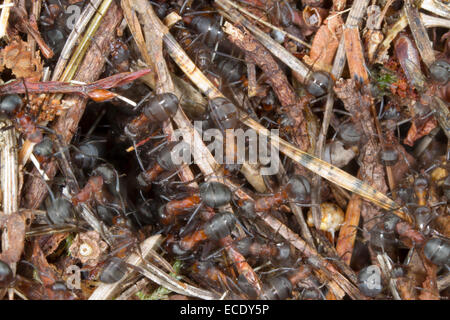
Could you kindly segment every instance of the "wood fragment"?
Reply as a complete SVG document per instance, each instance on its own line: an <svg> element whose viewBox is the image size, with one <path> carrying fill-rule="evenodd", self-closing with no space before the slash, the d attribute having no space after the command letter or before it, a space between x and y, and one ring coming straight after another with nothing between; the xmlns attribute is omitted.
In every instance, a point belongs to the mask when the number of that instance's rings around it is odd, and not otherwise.
<svg viewBox="0 0 450 320"><path fill-rule="evenodd" d="M416 43L417 48L424 62L429 68L435 60L435 56L426 30L422 22L417 8L413 7L411 0L406 0L404 7L404 11L407 18L410 29Z"/></svg>
<svg viewBox="0 0 450 320"><path fill-rule="evenodd" d="M0 38L3 38L6 34L11 7L10 5L15 5L14 0L4 0L3 5L2 11L0 15Z"/></svg>
<svg viewBox="0 0 450 320"><path fill-rule="evenodd" d="M18 211L19 207L19 175L18 156L17 143L14 126L11 129L12 122L3 118L0 123L0 143L1 147L0 154L0 160L1 166L0 173L2 197L2 207L3 211L2 215L8 216L8 220L3 224L0 225L2 229L1 249L0 260L9 264L14 274L16 271L16 264L20 259L24 247L25 235L25 222L22 216L20 216ZM9 299L12 300L14 295L13 289L8 289Z"/></svg>

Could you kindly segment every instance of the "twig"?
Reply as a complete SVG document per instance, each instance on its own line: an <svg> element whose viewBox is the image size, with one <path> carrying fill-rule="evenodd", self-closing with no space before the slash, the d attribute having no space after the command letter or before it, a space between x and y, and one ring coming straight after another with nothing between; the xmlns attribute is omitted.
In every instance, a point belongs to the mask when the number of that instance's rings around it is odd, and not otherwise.
<svg viewBox="0 0 450 320"><path fill-rule="evenodd" d="M116 300L127 300L129 299L138 292L143 289L149 284L150 280L148 278L144 278L138 281L129 288L123 292L120 296L115 299Z"/></svg>
<svg viewBox="0 0 450 320"><path fill-rule="evenodd" d="M64 70L60 78L60 81L68 81L72 79L77 69L85 54L88 47L91 42L92 36L95 34L101 23L102 19L114 1L112 0L104 0L96 12L89 26L67 65Z"/></svg>
<svg viewBox="0 0 450 320"><path fill-rule="evenodd" d="M28 15L25 8L21 6L18 6L11 9L18 22L20 29L22 29L30 36L34 39L33 45L37 43L43 56L47 59L53 58L54 54L51 48L46 44L38 30L36 25L32 25L28 19Z"/></svg>
<svg viewBox="0 0 450 320"><path fill-rule="evenodd" d="M165 273L160 269L153 265L149 263L147 263L144 268L136 267L136 269L143 274L143 275L161 286L163 286L172 291L183 295L190 296L206 300L217 300L219 297L212 293L208 291L194 287L190 285L181 282L173 278Z"/></svg>
<svg viewBox="0 0 450 320"><path fill-rule="evenodd" d="M339 255L344 262L349 265L352 257L353 249L357 233L357 228L359 224L361 207L362 202L361 198L357 195L353 195L349 203L348 204L343 225L341 227L338 238L336 246L336 250Z"/></svg>
<svg viewBox="0 0 450 320"><path fill-rule="evenodd" d="M77 84L66 82L55 81L41 82L35 82L24 79L13 81L0 86L0 95L34 93L76 93L95 100L101 99L105 101L101 96L103 94L106 99L113 98L117 95L105 90L124 85L152 71L149 69L145 69L134 72L124 72L87 84Z"/></svg>
<svg viewBox="0 0 450 320"><path fill-rule="evenodd" d="M31 16L36 22L39 17L42 3L42 1L40 0L35 0L37 1L33 1L32 8ZM34 54L32 55L37 55L39 54L35 52L36 50L36 41L31 34L27 34L27 42L28 42L31 49L31 52Z"/></svg>
<svg viewBox="0 0 450 320"><path fill-rule="evenodd" d="M411 1L409 0L405 2L404 11L406 16L413 36L416 43L417 48L425 64L429 67L435 60L434 52L431 45L427 32L421 20L421 18L417 9L413 7Z"/></svg>
<svg viewBox="0 0 450 320"><path fill-rule="evenodd" d="M421 3L421 8L443 17L447 19L450 19L450 6L442 1L432 0L423 0Z"/></svg>
<svg viewBox="0 0 450 320"><path fill-rule="evenodd" d="M11 216L12 215L18 215L19 203L19 171L18 164L17 143L15 134L15 130L11 121L5 119L1 121L0 139L1 149L1 157L0 161L1 165L0 173L2 196L2 201L3 215ZM19 260L24 246L24 237L22 237L18 227L16 231L8 222L2 226L2 252L1 254L2 260L8 263L15 275L16 269L16 264ZM12 300L14 293L13 289L9 289L9 299ZM5 127L13 127L6 130ZM23 236L25 235L23 231Z"/></svg>
<svg viewBox="0 0 450 320"><path fill-rule="evenodd" d="M10 12L11 7L10 4L13 4L14 6L14 0L4 0L2 10L0 17L0 39L4 37L6 34Z"/></svg>
<svg viewBox="0 0 450 320"><path fill-rule="evenodd" d="M91 0L86 7L75 24L73 29L68 38L63 48L52 74L52 81L60 80L61 75L70 57L70 54L73 48L76 44L79 37L86 27L100 5L103 0Z"/></svg>
<svg viewBox="0 0 450 320"><path fill-rule="evenodd" d="M440 291L444 290L450 286L450 274L448 271L445 275L438 277L437 282L438 290Z"/></svg>

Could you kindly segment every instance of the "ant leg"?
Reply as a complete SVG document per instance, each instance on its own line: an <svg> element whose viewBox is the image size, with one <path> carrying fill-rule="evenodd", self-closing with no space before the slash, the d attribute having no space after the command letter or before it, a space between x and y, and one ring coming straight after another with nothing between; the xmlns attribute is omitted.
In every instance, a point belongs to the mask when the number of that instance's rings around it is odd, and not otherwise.
<svg viewBox="0 0 450 320"><path fill-rule="evenodd" d="M180 237L182 237L186 236L190 229L189 227L191 227L191 224L194 218L203 206L203 202L201 202L194 211L190 217L180 233Z"/></svg>

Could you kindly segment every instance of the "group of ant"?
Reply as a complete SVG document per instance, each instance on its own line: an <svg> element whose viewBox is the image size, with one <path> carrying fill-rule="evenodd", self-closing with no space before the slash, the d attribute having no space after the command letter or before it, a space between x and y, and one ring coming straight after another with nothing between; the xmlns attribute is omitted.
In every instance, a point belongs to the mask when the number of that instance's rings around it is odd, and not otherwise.
<svg viewBox="0 0 450 320"><path fill-rule="evenodd" d="M197 175L194 181L180 182L177 175L184 165L173 163L173 154L187 145L166 141L159 124L171 120L180 106L180 98L171 93L153 94L143 85L138 83L116 90L131 97L143 97L134 109L117 101L101 104L89 103L82 125L90 127L84 136L80 133L72 144L66 145L55 132L36 123L27 106L28 97L14 94L2 97L0 107L3 116L12 119L24 139L35 143L33 151L43 169L50 161L57 161L61 167L70 167L50 182L45 181L50 196L42 207L46 213L45 223L56 228L65 225L73 226L74 230L86 230L90 227L82 221L80 212L88 208L109 232L111 249L95 267L83 266L83 279L94 279L104 283L114 283L123 279L129 267L125 260L131 252L139 251L139 241L153 234L162 233L166 239L161 248L168 261L181 260L184 266L182 273L220 296L226 291L231 298L285 299L294 297L301 299L325 299L326 288L312 272L313 266L281 236L268 230L255 213L274 215L295 230L300 229L295 220L287 213L291 203L306 207L311 206L311 176L288 174L287 183L277 183L275 177L266 178L270 192L264 194L252 192L239 173L239 168L225 168L221 173L255 196L255 201L240 201L236 195L237 189L232 189L217 177ZM427 168L410 166L407 178L391 195L414 219L414 227L427 238L421 245L406 245L400 240L396 227L400 219L388 212L380 216L373 229L358 231L369 234L369 243L356 240L365 253L355 253L351 266L358 271L358 288L367 297L379 297L383 292L388 295L386 286L373 286L374 277L379 277L378 283L386 283L381 274L373 274L372 262L366 256L373 253L387 254L395 266L395 277L406 277L408 266L404 261L405 253L415 249L423 250L425 257L438 267L439 276L448 273L450 242L433 224L439 216L449 214L447 205L450 194L449 160L448 153L441 153L442 144L428 146L423 153L432 153L435 160ZM223 34L220 17L205 1L194 1L191 7L160 0L153 4L159 17L163 18L173 10L183 17L170 30L198 67L221 89L231 94L231 98L217 98L209 101L202 120L206 128L235 129L240 126L238 105L242 104L232 92L246 91L246 68L244 56ZM44 1L43 16L40 20L40 27L56 54L67 37L65 4L58 1ZM357 150L367 139L344 111L338 109L344 118L334 118L332 124L335 134L326 146L329 162L333 161L335 142ZM232 262L225 254L222 239L233 238L232 246L244 256L264 282L262 294L258 295L243 275L237 275ZM266 96L249 100L256 118L270 120L267 125L282 127L285 120L273 91L266 87ZM106 72L125 71L132 59L130 38L123 37L114 43ZM325 95L329 80L313 73L307 89L308 93L319 97ZM7 263L0 261L0 289L14 286L17 280ZM380 163L392 167L405 156L396 149L384 148L380 154ZM400 123L406 118L395 106L390 106L380 114L379 120ZM450 70L449 65L441 62L432 70L442 79ZM56 291L69 291L62 282L57 282ZM135 153L124 152L131 142ZM347 165L350 171L356 165L354 160ZM283 27L292 25L285 16ZM191 186L202 181L197 188ZM399 135L403 128L399 123Z"/></svg>

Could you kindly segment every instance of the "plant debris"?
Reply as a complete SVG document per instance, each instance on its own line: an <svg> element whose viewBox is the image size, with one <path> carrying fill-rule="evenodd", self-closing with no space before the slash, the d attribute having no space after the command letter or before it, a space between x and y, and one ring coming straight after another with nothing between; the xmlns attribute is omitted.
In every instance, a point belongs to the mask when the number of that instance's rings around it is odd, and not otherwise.
<svg viewBox="0 0 450 320"><path fill-rule="evenodd" d="M447 1L348 1L120 0L41 0L26 4L22 1L5 1L0 10L0 204L0 263L5 281L0 281L0 299L61 300L191 300L196 299L321 300L444 300L449 298L450 230L450 141L449 108L450 86L450 7Z"/></svg>

